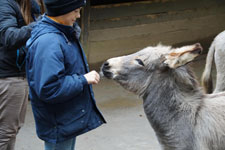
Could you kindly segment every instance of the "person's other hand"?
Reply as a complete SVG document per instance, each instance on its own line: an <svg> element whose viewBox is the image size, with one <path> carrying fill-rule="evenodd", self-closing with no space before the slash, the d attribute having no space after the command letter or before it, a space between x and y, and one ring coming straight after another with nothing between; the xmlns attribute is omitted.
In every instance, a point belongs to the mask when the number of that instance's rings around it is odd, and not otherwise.
<svg viewBox="0 0 225 150"><path fill-rule="evenodd" d="M100 75L94 70L90 72L84 75L84 76L86 79L89 85L90 84L98 84L98 83L100 80Z"/></svg>

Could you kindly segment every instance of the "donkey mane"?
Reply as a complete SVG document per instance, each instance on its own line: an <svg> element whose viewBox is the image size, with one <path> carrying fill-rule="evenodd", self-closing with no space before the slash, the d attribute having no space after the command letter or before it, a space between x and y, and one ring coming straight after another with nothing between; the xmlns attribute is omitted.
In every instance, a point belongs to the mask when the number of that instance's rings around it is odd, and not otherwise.
<svg viewBox="0 0 225 150"><path fill-rule="evenodd" d="M147 71L157 70L157 72L150 75L152 76L147 77L145 84L141 86L139 90L136 94L138 94L140 97L145 98L147 94L148 95L150 91L147 89L151 89L158 84L160 80L164 82L163 84L167 83L174 88L174 86L179 87L179 90L186 93L192 92L196 91L202 94L203 94L203 91L201 90L199 82L196 79L196 77L194 73L189 65L182 66L178 68L174 69L172 69L167 66L163 66L162 58L159 59L154 61L148 64L149 65L145 67L149 69L145 70ZM152 87L148 87L151 86L153 86Z"/></svg>

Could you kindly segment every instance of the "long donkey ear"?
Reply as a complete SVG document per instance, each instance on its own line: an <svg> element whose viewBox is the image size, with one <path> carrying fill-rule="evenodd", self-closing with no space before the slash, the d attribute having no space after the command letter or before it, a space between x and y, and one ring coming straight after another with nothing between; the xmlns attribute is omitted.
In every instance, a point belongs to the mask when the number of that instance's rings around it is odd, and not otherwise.
<svg viewBox="0 0 225 150"><path fill-rule="evenodd" d="M200 44L198 43L193 45L187 46L186 46L172 50L169 54L165 55L165 59L164 63L168 65L169 67L174 69L181 66L186 64L192 61L198 56L199 56L202 51L202 48Z"/></svg>

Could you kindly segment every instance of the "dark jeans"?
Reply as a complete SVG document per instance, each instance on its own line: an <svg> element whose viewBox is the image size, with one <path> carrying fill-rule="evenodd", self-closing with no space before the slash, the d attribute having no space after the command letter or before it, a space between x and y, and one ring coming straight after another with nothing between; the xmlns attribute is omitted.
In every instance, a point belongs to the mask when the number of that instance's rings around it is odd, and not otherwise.
<svg viewBox="0 0 225 150"><path fill-rule="evenodd" d="M75 150L75 144L76 138L71 138L73 139L69 139L69 140L54 144L52 143L45 142L45 150Z"/></svg>

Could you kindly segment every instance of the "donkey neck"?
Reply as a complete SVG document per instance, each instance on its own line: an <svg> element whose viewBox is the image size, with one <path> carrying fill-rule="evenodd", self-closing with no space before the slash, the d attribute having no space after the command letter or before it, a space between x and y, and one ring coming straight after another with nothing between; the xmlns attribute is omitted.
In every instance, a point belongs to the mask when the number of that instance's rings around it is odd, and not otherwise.
<svg viewBox="0 0 225 150"><path fill-rule="evenodd" d="M183 142L186 148L189 143L185 143L186 141L190 141L194 139L192 132L191 127L195 122L195 117L201 105L201 99L202 95L203 95L191 73L186 70L175 70L163 73L159 75L153 75L152 78L153 78L151 83L146 91L144 98L143 96L144 102L144 109L147 117L153 128L158 136L160 142L165 144L173 149L176 144L178 139L183 141Z"/></svg>
<svg viewBox="0 0 225 150"><path fill-rule="evenodd" d="M155 72L148 78L150 78L148 82L149 83L145 90L144 89L143 98L144 100L148 99L148 96L152 98L151 102L154 103L155 99L162 102L165 101L167 106L172 101L170 100L178 102L176 104L188 103L189 99L190 101L194 98L203 96L203 93L199 86L199 84L195 77L193 72L187 66L183 66L174 70L175 69L169 69L163 72Z"/></svg>

